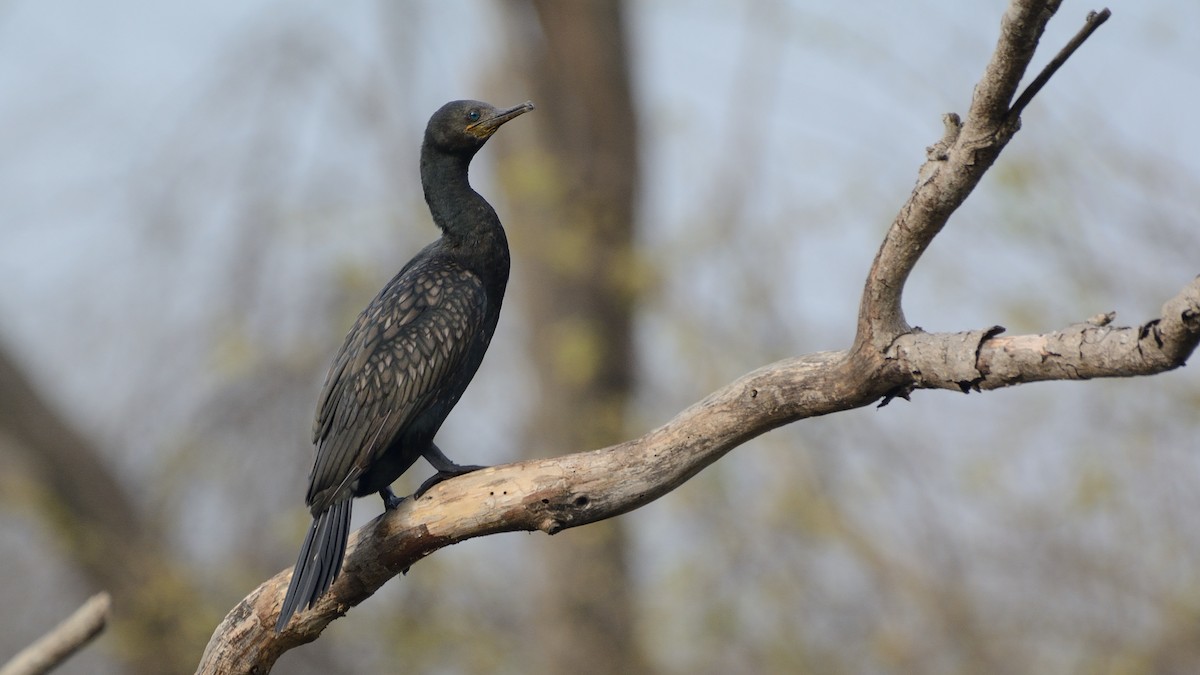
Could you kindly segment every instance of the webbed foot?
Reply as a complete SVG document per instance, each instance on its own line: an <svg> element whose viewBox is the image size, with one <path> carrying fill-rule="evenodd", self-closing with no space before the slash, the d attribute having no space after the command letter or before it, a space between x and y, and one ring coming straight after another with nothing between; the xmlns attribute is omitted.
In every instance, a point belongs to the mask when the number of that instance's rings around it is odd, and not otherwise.
<svg viewBox="0 0 1200 675"><path fill-rule="evenodd" d="M438 472L423 483L414 494L414 498L418 498L431 488L444 480L485 468L483 465L459 465L448 459L435 444L431 443L429 447L423 454L425 458Z"/></svg>
<svg viewBox="0 0 1200 675"><path fill-rule="evenodd" d="M396 496L390 487L385 487L378 492L378 493L384 502L385 509L390 511L398 508L405 498Z"/></svg>
<svg viewBox="0 0 1200 675"><path fill-rule="evenodd" d="M440 471L424 481L414 494L414 498L420 498L427 491L431 488L444 480L488 467L481 465L458 465L456 464L452 470L446 471Z"/></svg>

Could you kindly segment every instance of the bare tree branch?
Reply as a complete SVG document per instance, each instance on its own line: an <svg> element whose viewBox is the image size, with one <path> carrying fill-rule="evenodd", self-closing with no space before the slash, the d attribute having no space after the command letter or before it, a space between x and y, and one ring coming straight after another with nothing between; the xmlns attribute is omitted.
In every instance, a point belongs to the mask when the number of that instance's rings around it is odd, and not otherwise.
<svg viewBox="0 0 1200 675"><path fill-rule="evenodd" d="M920 388L983 390L1036 381L1150 375L1181 366L1200 341L1200 279L1194 280L1163 306L1162 316L1139 327L1111 328L1109 315L1043 335L1001 337L999 327L962 333L931 334L907 327L900 304L903 285L920 256L1019 127L1009 105L1046 24L1059 2L1013 1L1003 20L1000 41L979 85L966 120L948 114L946 136L930 150L916 187L890 228L866 280L855 343L848 351L815 353L783 360L749 373L689 407L667 423L637 439L598 450L489 468L444 482L419 499L375 519L352 536L342 576L312 610L299 614L281 635L271 630L291 572L287 569L261 585L232 610L214 632L197 673L266 672L285 650L316 639L327 625L421 559L439 549L467 539L501 532L540 530L550 534L625 513L668 493L739 445L770 430L801 419L852 409Z"/></svg>
<svg viewBox="0 0 1200 675"><path fill-rule="evenodd" d="M1153 375L1182 366L1200 339L1200 276L1163 305L1161 317L1136 327L1115 327L1108 325L1114 315L1107 314L1046 334L1011 336L1001 336L1002 328L953 334L926 334L918 330L902 336L887 354L910 373L913 388L941 388L966 392L997 389L1018 384L1052 380L1083 380L1106 377L1127 377Z"/></svg>
<svg viewBox="0 0 1200 675"><path fill-rule="evenodd" d="M1090 12L1083 27L1054 58L1048 63L1034 80L1021 94L1006 115L1008 122L1018 118L1030 102L1053 75L1088 38L1096 30L1111 16L1111 11L1106 8L1098 12Z"/></svg>
<svg viewBox="0 0 1200 675"><path fill-rule="evenodd" d="M1089 15L1086 27L1023 95L1018 107L1009 107L1049 19L1057 9L1061 0L1013 0L1001 23L1001 36L975 92L965 123L952 113L946 116L946 131L943 139L930 148L917 185L892 224L870 270L860 308L856 348L880 354L897 337L909 330L901 304L902 289L917 261L954 211L963 203L1020 126L1019 113L1060 65L1108 16L1107 9L1098 20Z"/></svg>
<svg viewBox="0 0 1200 675"><path fill-rule="evenodd" d="M91 597L69 617L44 636L17 654L0 669L0 675L38 675L51 671L101 633L107 623L111 602L109 595L102 592Z"/></svg>
<svg viewBox="0 0 1200 675"><path fill-rule="evenodd" d="M849 351L816 353L779 361L748 374L692 405L666 424L634 440L598 450L489 468L439 484L423 497L375 519L351 537L343 575L313 610L298 615L278 637L271 631L291 570L283 571L254 590L217 626L198 673L263 672L286 650L317 638L328 624L374 593L386 582L436 550L467 539L503 532L540 530L550 534L625 513L665 495L734 448L767 431L797 420L865 406L885 395L885 389L872 374L856 374ZM891 368L908 373L914 388L990 389L1033 381L1148 375L1179 367L1200 341L1200 278L1196 278L1164 306L1163 316L1140 327L1114 328L1089 322L1047 334L998 338L992 330L953 334L912 332L898 341L889 355Z"/></svg>

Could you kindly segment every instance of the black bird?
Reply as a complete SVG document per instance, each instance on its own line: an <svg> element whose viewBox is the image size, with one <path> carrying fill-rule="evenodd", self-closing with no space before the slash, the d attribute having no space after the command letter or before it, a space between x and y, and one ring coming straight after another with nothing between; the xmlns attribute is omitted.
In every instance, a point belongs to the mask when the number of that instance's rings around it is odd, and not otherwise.
<svg viewBox="0 0 1200 675"><path fill-rule="evenodd" d="M402 503L389 486L422 455L438 472L421 486L418 495L440 480L482 467L453 464L433 442L434 436L478 369L496 328L511 263L505 232L493 207L468 184L468 169L472 158L501 125L534 108L530 101L504 111L477 100L445 103L429 120L421 149L420 172L426 203L443 236L420 251L372 300L353 325L331 366L320 393L313 430L316 453L306 498L313 520L304 541L274 630L280 633L300 606L310 607L326 592L340 572L348 537L353 498L378 493L389 510Z"/></svg>

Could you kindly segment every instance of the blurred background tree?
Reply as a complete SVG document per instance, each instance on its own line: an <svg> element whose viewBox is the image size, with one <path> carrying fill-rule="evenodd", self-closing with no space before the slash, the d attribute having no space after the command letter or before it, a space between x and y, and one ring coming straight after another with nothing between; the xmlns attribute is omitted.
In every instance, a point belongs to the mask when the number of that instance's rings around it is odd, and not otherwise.
<svg viewBox="0 0 1200 675"><path fill-rule="evenodd" d="M525 435L525 452L532 457L551 456L572 449L604 447L624 440L625 419L634 388L633 325L638 279L634 254L635 194L638 183L637 133L622 4L605 0L563 3L552 0L533 0L534 13L511 11L506 22L513 48L511 73L522 73L543 118L521 142L503 146L512 149L501 166L508 191L515 246L527 305L521 321L534 329L527 338L528 367L537 375ZM646 672L636 640L636 614L628 565L629 546L624 517L530 542L532 554L541 559L535 624L539 672L593 674ZM541 40L521 39L540 32Z"/></svg>
<svg viewBox="0 0 1200 675"><path fill-rule="evenodd" d="M782 356L849 345L866 266L947 110L962 110L992 44L1004 3L869 3L851 17L822 2L586 3L491 2L217 3L192 6L127 1L6 4L0 8L0 254L3 364L0 374L0 602L0 656L15 652L102 585L114 591L115 630L64 668L63 673L190 672L218 616L260 580L291 563L308 517L301 506L314 397L328 361L356 312L415 249L434 237L415 177L418 146L427 116L449 98L477 97L508 105L532 97L540 109L488 145L472 178L503 215L514 249L514 280L492 352L439 439L456 460L486 463L586 449L650 427L729 378ZM664 499L608 525L561 534L492 536L441 552L280 662L278 672L561 672L583 660L602 672L1193 672L1200 665L1197 416L1200 385L1187 369L1142 381L1047 384L979 397L921 393L913 401L806 421L751 442ZM1183 112L1196 107L1199 8L1182 0L1123 8L1025 113L1025 129L920 265L906 295L909 319L932 330L1004 324L1014 331L1046 330L1111 309L1127 324L1145 319L1196 270L1200 131ZM1070 5L1051 26L1048 46L1075 29Z"/></svg>

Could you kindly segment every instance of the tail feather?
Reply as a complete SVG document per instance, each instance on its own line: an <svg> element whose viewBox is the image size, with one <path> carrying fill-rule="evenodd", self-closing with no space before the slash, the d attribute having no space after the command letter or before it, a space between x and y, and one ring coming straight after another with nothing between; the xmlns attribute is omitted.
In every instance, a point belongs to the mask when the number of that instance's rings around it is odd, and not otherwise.
<svg viewBox="0 0 1200 675"><path fill-rule="evenodd" d="M295 612L302 608L311 608L329 588L340 572L349 534L352 500L346 499L332 505L314 518L302 545L275 628L276 633L281 632Z"/></svg>

